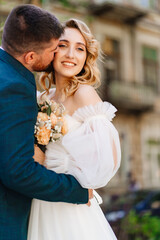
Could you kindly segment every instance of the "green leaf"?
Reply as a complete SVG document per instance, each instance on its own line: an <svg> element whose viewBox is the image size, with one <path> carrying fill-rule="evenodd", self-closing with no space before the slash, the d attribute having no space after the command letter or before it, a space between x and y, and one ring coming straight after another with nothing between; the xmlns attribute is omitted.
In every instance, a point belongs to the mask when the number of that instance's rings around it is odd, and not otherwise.
<svg viewBox="0 0 160 240"><path fill-rule="evenodd" d="M50 106L48 107L46 112L48 116L50 116L52 111L51 112L51 107Z"/></svg>

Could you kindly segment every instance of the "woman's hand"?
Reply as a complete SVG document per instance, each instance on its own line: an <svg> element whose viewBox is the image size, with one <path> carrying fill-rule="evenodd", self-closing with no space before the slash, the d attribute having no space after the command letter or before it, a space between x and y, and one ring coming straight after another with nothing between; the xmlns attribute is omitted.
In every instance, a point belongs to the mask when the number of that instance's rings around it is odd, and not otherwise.
<svg viewBox="0 0 160 240"><path fill-rule="evenodd" d="M41 163L39 164L44 165L45 155L37 145L34 145L34 156L33 157L35 161Z"/></svg>
<svg viewBox="0 0 160 240"><path fill-rule="evenodd" d="M89 200L87 204L87 206L89 206L90 208L91 204L90 200L94 197L93 193L93 189L88 189L89 199Z"/></svg>

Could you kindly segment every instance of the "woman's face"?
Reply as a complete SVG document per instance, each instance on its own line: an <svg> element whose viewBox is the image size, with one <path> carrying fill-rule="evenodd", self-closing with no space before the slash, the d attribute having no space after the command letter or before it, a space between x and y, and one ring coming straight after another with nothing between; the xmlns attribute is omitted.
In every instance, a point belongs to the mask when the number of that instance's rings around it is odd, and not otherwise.
<svg viewBox="0 0 160 240"><path fill-rule="evenodd" d="M58 49L57 54L56 52L53 65L55 72L55 76L62 76L66 78L69 78L76 75L81 72L85 63L86 57L86 42L84 38L81 33L77 29L73 28L66 28L64 33L59 40Z"/></svg>

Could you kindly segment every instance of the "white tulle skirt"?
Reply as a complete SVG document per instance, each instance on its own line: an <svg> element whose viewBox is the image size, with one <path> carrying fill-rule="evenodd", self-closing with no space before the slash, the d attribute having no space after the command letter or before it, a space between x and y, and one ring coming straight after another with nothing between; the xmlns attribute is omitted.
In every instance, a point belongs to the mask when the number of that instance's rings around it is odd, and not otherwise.
<svg viewBox="0 0 160 240"><path fill-rule="evenodd" d="M91 201L91 206L89 207L85 204L79 205L59 202L57 203L43 201L35 199L32 202L31 212L29 224L28 236L28 240L92 240L115 240L117 239L105 217L96 199L94 197Z"/></svg>

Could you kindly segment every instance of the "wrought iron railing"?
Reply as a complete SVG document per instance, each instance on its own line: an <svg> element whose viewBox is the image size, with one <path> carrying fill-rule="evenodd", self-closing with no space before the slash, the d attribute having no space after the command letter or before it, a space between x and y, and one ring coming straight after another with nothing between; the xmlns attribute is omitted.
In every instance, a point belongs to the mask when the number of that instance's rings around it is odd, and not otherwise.
<svg viewBox="0 0 160 240"><path fill-rule="evenodd" d="M151 87L144 84L124 82L120 81L113 81L109 84L108 91L108 96L111 100L119 105L123 106L121 107L137 110L144 110L153 107L154 103L156 99L157 94L155 90Z"/></svg>

